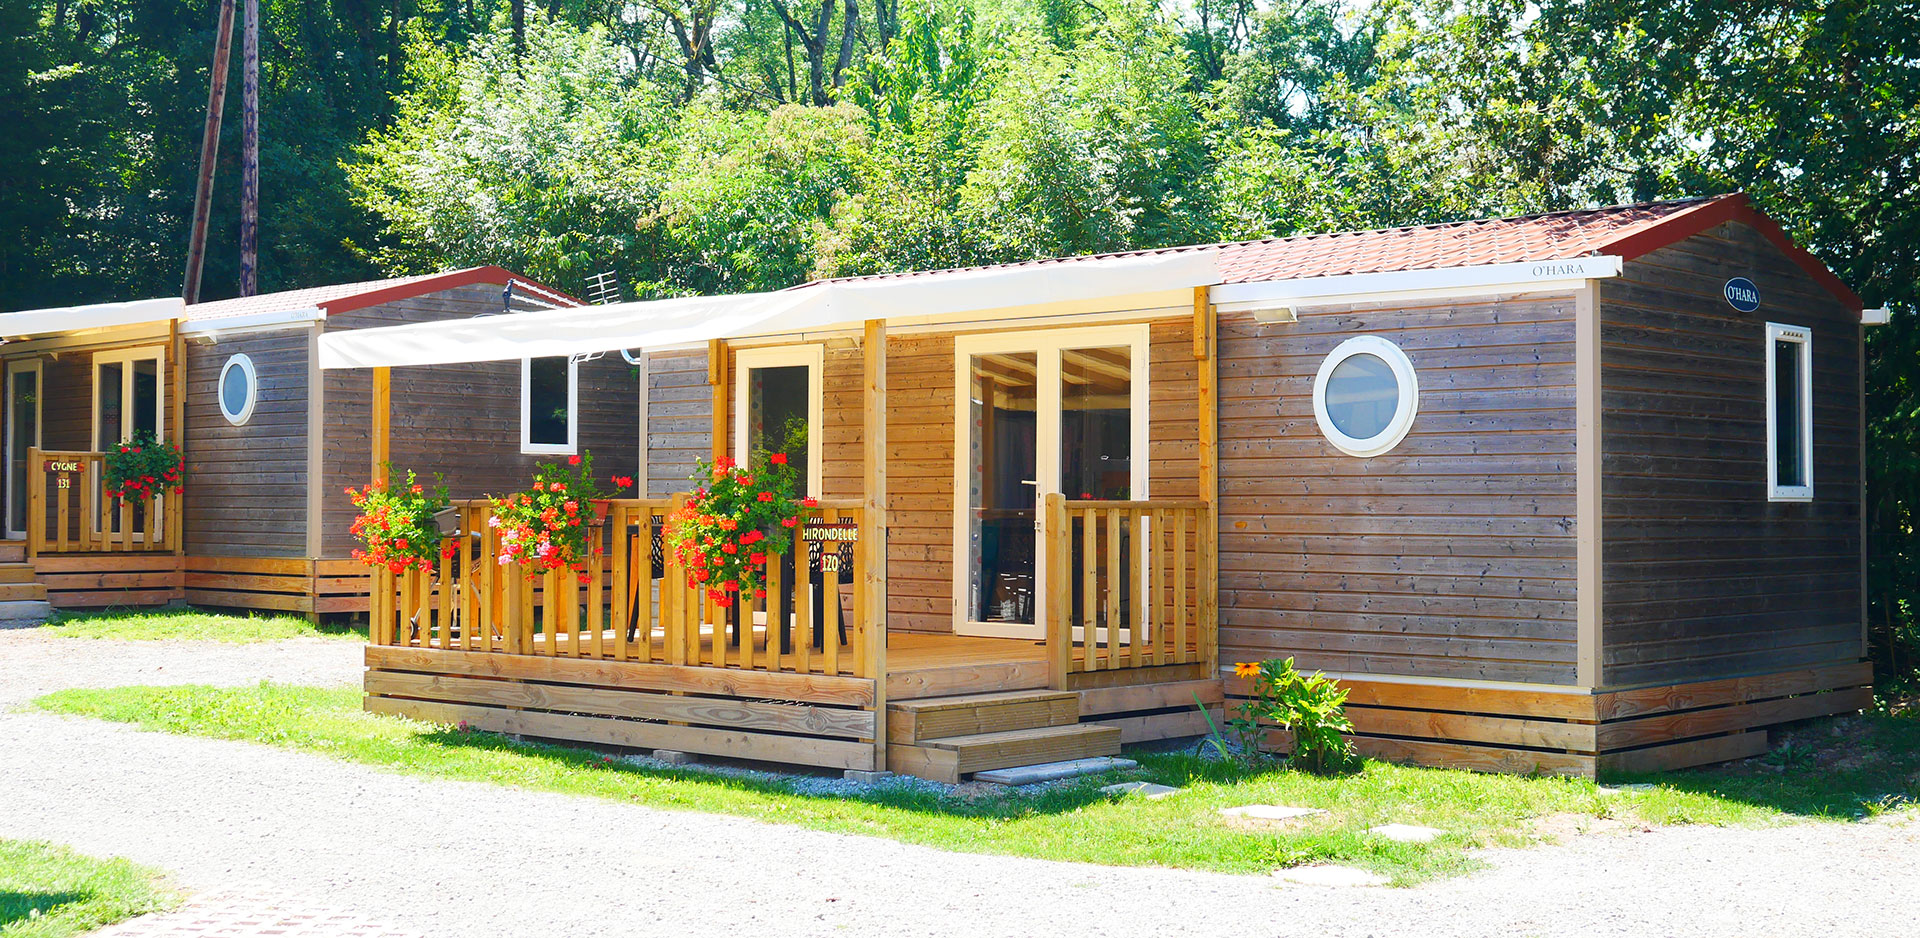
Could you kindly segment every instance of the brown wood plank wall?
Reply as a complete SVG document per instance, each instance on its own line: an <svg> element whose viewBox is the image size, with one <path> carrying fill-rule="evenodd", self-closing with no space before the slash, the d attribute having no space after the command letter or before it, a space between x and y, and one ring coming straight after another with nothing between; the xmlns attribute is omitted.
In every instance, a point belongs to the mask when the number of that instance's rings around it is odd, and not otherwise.
<svg viewBox="0 0 1920 938"><path fill-rule="evenodd" d="M1569 684L1575 680L1575 447L1574 302L1570 296L1467 299L1413 306L1304 310L1298 323L1262 325L1247 314L1223 315L1220 322L1221 662L1293 655L1301 666L1343 672ZM1329 444L1316 426L1311 399L1312 380L1324 357L1346 338L1375 334L1399 344L1413 360L1420 384L1419 412L1408 438L1387 454L1367 459L1348 456Z"/></svg>
<svg viewBox="0 0 1920 938"><path fill-rule="evenodd" d="M188 552L204 556L305 556L306 546L308 359L311 332L304 327L239 335L210 344L200 340L187 341L186 453L190 488L185 519L185 541ZM217 384L221 368L235 353L250 356L258 378L257 404L247 424L235 426L227 421L219 408Z"/></svg>
<svg viewBox="0 0 1920 938"><path fill-rule="evenodd" d="M648 360L648 482L645 497L664 497L689 490L691 476L700 461L711 456L712 393L707 379L706 350L653 353Z"/></svg>
<svg viewBox="0 0 1920 938"><path fill-rule="evenodd" d="M1629 262L1622 276L1601 287L1603 506L1603 684L1616 685L1694 681L1860 657L1859 323L1857 312L1845 308L1753 229L1732 223ZM1767 491L1764 352L1767 321L1812 329L1814 428L1814 502L1769 502ZM1762 307L1744 314L1725 302L1722 285L1732 277L1748 277L1760 288Z"/></svg>
<svg viewBox="0 0 1920 938"><path fill-rule="evenodd" d="M392 459L397 472L413 469L425 478L442 472L454 498L477 497L524 489L537 463L563 461L565 456L527 456L519 453L521 364L513 361L396 369L393 374ZM363 369L326 372L327 437L323 449L324 521L323 556L344 556L354 544L347 531L354 510L342 491L345 486L364 484L368 477L371 373ZM637 370L615 353L579 366L580 449L593 451L599 477L636 472L638 448ZM327 331L467 317L500 309L500 287L478 284L329 316Z"/></svg>

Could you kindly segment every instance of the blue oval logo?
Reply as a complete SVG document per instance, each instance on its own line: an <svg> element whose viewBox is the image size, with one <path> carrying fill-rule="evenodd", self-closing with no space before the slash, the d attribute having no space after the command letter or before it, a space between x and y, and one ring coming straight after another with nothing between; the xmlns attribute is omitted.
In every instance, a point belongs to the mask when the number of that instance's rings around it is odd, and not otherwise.
<svg viewBox="0 0 1920 938"><path fill-rule="evenodd" d="M1728 280L1724 288L1724 294L1727 301L1732 307L1740 311L1749 313L1757 311L1761 305L1760 294L1755 284L1747 278L1741 277Z"/></svg>

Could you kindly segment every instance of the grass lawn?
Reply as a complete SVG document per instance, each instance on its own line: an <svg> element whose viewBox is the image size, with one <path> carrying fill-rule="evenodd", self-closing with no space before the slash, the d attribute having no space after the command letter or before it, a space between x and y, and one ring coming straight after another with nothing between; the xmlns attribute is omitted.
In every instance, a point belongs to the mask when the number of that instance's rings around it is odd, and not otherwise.
<svg viewBox="0 0 1920 938"><path fill-rule="evenodd" d="M1554 833L1621 822L1766 825L1798 816L1852 817L1887 793L1880 770L1852 778L1795 766L1763 778L1686 773L1663 776L1655 791L1603 797L1588 781L1484 775L1369 762L1359 774L1330 778L1280 771L1256 771L1179 754L1137 753L1142 769L1126 776L1185 787L1186 791L1163 800L1115 799L1096 790L1122 776L1089 779L1035 793L934 792L911 786L881 787L857 798L806 795L790 782L724 778L702 773L637 766L579 749L519 742L490 733L468 732L362 712L360 691L265 684L232 690L199 686L61 691L36 701L45 710L130 723L152 730L268 743L428 777L482 781L673 808L724 813L832 831L868 834L945 849L1119 865L1150 865L1260 874L1284 866L1330 861L1366 867L1406 884L1471 870L1470 847L1533 844ZM1260 803L1320 807L1327 814L1287 824L1229 823L1217 814L1222 807ZM1364 833L1368 827L1393 822L1437 827L1448 833L1430 844L1398 844ZM1889 721L1886 731L1909 741L1920 721ZM1908 747L1907 761L1920 763L1920 748Z"/></svg>
<svg viewBox="0 0 1920 938"><path fill-rule="evenodd" d="M0 839L0 936L7 938L61 938L78 935L142 914L172 908L180 897L161 882L159 873L122 859L95 859L52 844Z"/></svg>
<svg viewBox="0 0 1920 938"><path fill-rule="evenodd" d="M365 629L345 626L316 625L298 616L267 614L242 615L185 608L181 609L111 609L101 612L59 614L42 627L54 634L71 638L142 640L208 640L243 643L303 638L366 639Z"/></svg>

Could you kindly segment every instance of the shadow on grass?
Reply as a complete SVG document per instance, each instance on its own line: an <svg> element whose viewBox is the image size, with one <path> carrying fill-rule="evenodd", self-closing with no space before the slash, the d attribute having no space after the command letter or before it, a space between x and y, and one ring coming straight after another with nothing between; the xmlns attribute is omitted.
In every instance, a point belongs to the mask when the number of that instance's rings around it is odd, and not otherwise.
<svg viewBox="0 0 1920 938"><path fill-rule="evenodd" d="M63 906L95 899L96 893L75 891L21 891L0 889L0 927L41 916L49 915L56 909Z"/></svg>
<svg viewBox="0 0 1920 938"><path fill-rule="evenodd" d="M825 803L858 802L913 812L959 818L1011 820L1026 817L1066 814L1113 798L1098 789L1119 779L1119 772L1086 776L1033 790L960 786L948 789L905 777L871 785L842 784L834 775L793 776L791 767L765 767L748 763L717 763L701 769L685 769L637 764L599 750L583 748L563 741L525 740L485 731L444 728L422 733L414 738L445 749L506 753L537 760L571 772L604 772L640 778L693 782L718 789L757 793L784 799L799 798Z"/></svg>
<svg viewBox="0 0 1920 938"><path fill-rule="evenodd" d="M1853 819L1873 816L1920 800L1920 718L1910 713L1898 716L1875 714L1819 720L1775 734L1774 748L1764 756L1690 770L1652 774L1621 774L1604 777L1602 782L1651 782L1679 791L1708 795L1798 816L1831 819Z"/></svg>

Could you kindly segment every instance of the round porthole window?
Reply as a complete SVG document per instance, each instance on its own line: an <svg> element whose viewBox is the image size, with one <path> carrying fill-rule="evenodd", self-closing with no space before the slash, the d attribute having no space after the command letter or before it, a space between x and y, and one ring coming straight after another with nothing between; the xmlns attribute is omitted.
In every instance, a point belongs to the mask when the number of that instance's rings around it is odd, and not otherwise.
<svg viewBox="0 0 1920 938"><path fill-rule="evenodd" d="M1319 429L1335 447L1352 456L1369 457L1384 454L1400 443L1409 432L1417 410L1418 388L1412 362L1397 345L1376 336L1360 336L1343 341L1321 364L1313 385L1313 404Z"/></svg>
<svg viewBox="0 0 1920 938"><path fill-rule="evenodd" d="M222 415L233 425L242 425L248 421L257 402L258 384L255 368L249 356L243 353L231 356L222 367L217 384L218 399Z"/></svg>

